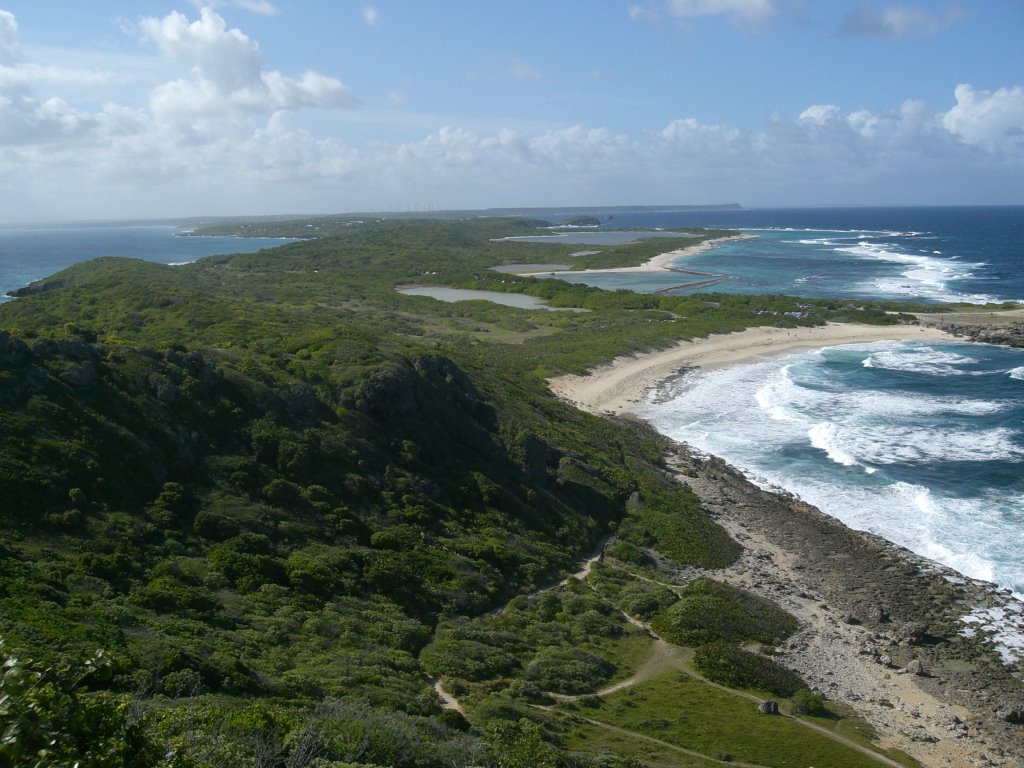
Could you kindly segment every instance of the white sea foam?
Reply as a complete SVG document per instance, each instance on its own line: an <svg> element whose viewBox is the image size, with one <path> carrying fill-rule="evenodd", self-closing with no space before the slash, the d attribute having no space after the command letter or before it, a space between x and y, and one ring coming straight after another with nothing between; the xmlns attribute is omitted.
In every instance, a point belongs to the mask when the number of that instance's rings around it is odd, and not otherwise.
<svg viewBox="0 0 1024 768"><path fill-rule="evenodd" d="M986 473L986 461L1024 462L1021 429L1002 415L1020 404L994 396L972 398L915 389L903 393L886 387L852 389L824 364L839 360L855 366L862 358L886 353L918 355L915 365L973 366L969 344L962 351L893 342L802 353L756 365L742 366L689 376L674 399L652 405L646 415L660 430L705 452L722 456L764 487L786 489L857 529L868 530L971 577L993 582L1024 596L1024 557L1019 550L1024 522L1024 491L1018 482L1005 487L971 488L969 479L962 495L955 485L929 487L935 474L915 474L915 467L939 467L948 462L969 462ZM1024 379L1024 365L1016 372L1002 371Z"/></svg>
<svg viewBox="0 0 1024 768"><path fill-rule="evenodd" d="M1012 378L1019 380L1024 380L1024 366L1012 369L1008 371L1008 375Z"/></svg>
<svg viewBox="0 0 1024 768"><path fill-rule="evenodd" d="M967 280L973 277L971 270L983 267L981 263L961 262L953 258L937 258L933 255L914 254L899 250L898 244L881 242L877 243L861 242L853 246L836 248L837 252L846 253L859 258L906 265L899 278L881 278L874 280L871 284L876 291L886 294L917 296L940 301L960 301L970 303L985 303L996 300L992 297L978 293L962 294L949 288L949 282ZM914 236L921 233L890 233Z"/></svg>
<svg viewBox="0 0 1024 768"><path fill-rule="evenodd" d="M893 347L882 350L866 358L863 365L869 368L883 368L891 370L944 376L949 375L963 375L971 372L963 370L959 367L977 363L978 359L952 352L937 350L931 347L922 347L911 349Z"/></svg>
<svg viewBox="0 0 1024 768"><path fill-rule="evenodd" d="M999 654L1004 663L1009 664L1024 662L1024 603L1018 599L1006 601L1004 605L989 607L978 607L971 613L961 618L961 622L967 625L960 634L966 637L984 636Z"/></svg>
<svg viewBox="0 0 1024 768"><path fill-rule="evenodd" d="M845 450L843 446L846 440L842 430L838 425L830 422L822 422L812 426L808 431L808 437L812 446L825 452L830 460L843 466L861 466L867 474L873 474L876 470L872 467L865 466L856 458Z"/></svg>

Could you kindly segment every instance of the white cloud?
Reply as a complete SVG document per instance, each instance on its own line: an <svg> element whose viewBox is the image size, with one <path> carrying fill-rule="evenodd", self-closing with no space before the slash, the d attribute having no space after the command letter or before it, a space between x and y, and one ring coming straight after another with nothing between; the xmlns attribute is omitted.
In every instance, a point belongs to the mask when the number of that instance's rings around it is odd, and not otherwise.
<svg viewBox="0 0 1024 768"><path fill-rule="evenodd" d="M378 10L372 6L365 6L362 11L362 15L365 22L369 26L374 27L378 25L380 21L380 15Z"/></svg>
<svg viewBox="0 0 1024 768"><path fill-rule="evenodd" d="M268 0L235 0L235 5L245 10L255 13L268 16L275 15L280 11Z"/></svg>
<svg viewBox="0 0 1024 768"><path fill-rule="evenodd" d="M926 37L936 34L964 17L964 13L958 5L950 6L940 12L934 13L918 6L898 5L889 5L877 11L860 7L849 12L841 22L839 34L849 36L867 36L896 39L915 37Z"/></svg>
<svg viewBox="0 0 1024 768"><path fill-rule="evenodd" d="M111 83L114 78L109 72L80 70L50 65L40 65L22 62L16 66L0 66L0 88L28 86L35 84L43 84L81 88L102 86Z"/></svg>
<svg viewBox="0 0 1024 768"><path fill-rule="evenodd" d="M520 80L538 80L542 79L541 73L524 62L516 59L512 64L510 71L511 76L515 79Z"/></svg>
<svg viewBox="0 0 1024 768"><path fill-rule="evenodd" d="M192 20L178 13L139 22L138 29L160 54L159 80L138 103L110 103L87 111L62 100L59 88L89 83L89 73L23 61L18 55L17 23L9 13L0 16L0 114L0 218L30 217L29 200L53 207L49 217L165 215L386 209L393 203L430 200L436 207L480 207L498 205L737 200L749 204L859 204L897 202L964 202L962 179L973 179L987 202L1019 199L1020 179L1024 173L1024 85L988 91L961 84L941 110L911 99L893 110L847 109L837 104L813 104L788 116L774 116L754 131L697 119L683 111L675 120L625 133L597 125L480 127L414 114L407 124L427 125L415 140L346 142L337 125L367 129L366 120L377 119L382 126L398 112L346 117L304 110L350 106L353 96L338 79L313 70L293 76L267 69L258 43L208 9Z"/></svg>
<svg viewBox="0 0 1024 768"><path fill-rule="evenodd" d="M19 60L20 56L18 46L18 30L15 16L10 12L0 9L0 66L10 66Z"/></svg>
<svg viewBox="0 0 1024 768"><path fill-rule="evenodd" d="M161 19L149 17L143 19L140 26L144 38L154 42L166 54L184 63L191 64L196 75L226 92L252 86L259 81L263 58L258 45L238 29L227 30L224 19L210 8L203 8L199 20L191 23L184 14L173 12Z"/></svg>
<svg viewBox="0 0 1024 768"><path fill-rule="evenodd" d="M721 15L735 22L751 25L759 25L773 20L778 13L778 9L774 0L667 0L666 9L673 16L684 18Z"/></svg>
<svg viewBox="0 0 1024 768"><path fill-rule="evenodd" d="M839 115L841 111L839 107L835 105L812 105L803 111L798 118L798 122L805 125L810 125L823 126L836 119Z"/></svg>
<svg viewBox="0 0 1024 768"><path fill-rule="evenodd" d="M228 29L223 18L209 8L203 8L199 20L191 22L182 14L173 12L161 19L146 18L139 24L143 37L155 43L164 54L181 63L191 65L192 78L175 80L157 87L151 95L151 106L155 114L171 119L189 119L195 115L211 117L241 111L265 111L306 107L334 108L352 106L351 91L339 80L310 70L297 80L279 72L263 70L263 57L258 44L238 29Z"/></svg>
<svg viewBox="0 0 1024 768"><path fill-rule="evenodd" d="M955 89L956 105L942 116L942 123L946 129L967 144L983 148L992 152L1024 154L1024 87L1001 88L994 92L984 90L978 91L968 84L960 84Z"/></svg>

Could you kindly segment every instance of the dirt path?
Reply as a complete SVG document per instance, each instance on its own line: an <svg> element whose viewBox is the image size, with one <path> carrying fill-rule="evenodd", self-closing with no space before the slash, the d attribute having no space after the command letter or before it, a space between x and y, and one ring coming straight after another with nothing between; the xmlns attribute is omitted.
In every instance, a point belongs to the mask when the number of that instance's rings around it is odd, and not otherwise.
<svg viewBox="0 0 1024 768"><path fill-rule="evenodd" d="M440 701L443 710L453 710L465 715L463 708L457 698L444 689L442 681L431 677L431 681Z"/></svg>
<svg viewBox="0 0 1024 768"><path fill-rule="evenodd" d="M731 695L746 699L759 705L767 701L752 694L729 688L708 679L694 668L688 661L686 651L664 640L650 626L619 609L627 621L635 626L644 629L653 640L651 652L633 676L600 691L595 695L604 696L637 685L658 675L671 668L677 668L706 685ZM906 768L905 765L855 741L808 720L779 712L778 717L783 717L812 730L848 748L852 749L893 768ZM675 590L680 586L637 577ZM634 733L638 737L657 742L658 740L640 733ZM580 696L559 696L563 701L581 698ZM630 732L614 726L607 726L619 731ZM742 765L733 761L732 765ZM714 759L704 755L705 759ZM600 722L587 720L596 724Z"/></svg>
<svg viewBox="0 0 1024 768"><path fill-rule="evenodd" d="M595 553L582 562L579 571L554 584L542 588L530 594L527 598L532 599L548 591L566 586L571 579L586 582L594 565L602 560L605 548L610 537L605 536L599 543ZM429 678L444 710L453 710L465 715L465 712L457 697L446 691L441 680L436 678ZM506 608L507 603L491 610L490 615L498 615Z"/></svg>

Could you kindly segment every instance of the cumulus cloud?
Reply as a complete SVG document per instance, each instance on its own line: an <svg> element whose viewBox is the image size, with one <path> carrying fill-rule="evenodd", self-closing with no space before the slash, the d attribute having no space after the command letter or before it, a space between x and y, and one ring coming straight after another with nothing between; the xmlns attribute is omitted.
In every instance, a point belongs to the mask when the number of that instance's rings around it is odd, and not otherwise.
<svg viewBox="0 0 1024 768"><path fill-rule="evenodd" d="M836 119L839 115L841 111L839 107L835 105L812 105L806 109L799 115L798 122L804 125L810 125L823 126Z"/></svg>
<svg viewBox="0 0 1024 768"><path fill-rule="evenodd" d="M140 27L143 38L156 44L163 53L177 62L191 66L192 78L173 81L157 87L150 98L153 112L166 117L223 114L237 111L260 111L306 107L348 107L353 103L351 92L340 80L309 70L296 80L277 71L264 71L262 53L258 44L238 29L228 29L224 19L210 8L203 8L198 20L191 22L184 14L173 12L162 18L149 17L142 20Z"/></svg>
<svg viewBox="0 0 1024 768"><path fill-rule="evenodd" d="M894 39L931 36L960 20L965 15L959 6L949 6L940 12L934 13L918 6L893 5L877 10L859 7L849 12L840 23L839 34L845 36L867 36Z"/></svg>
<svg viewBox="0 0 1024 768"><path fill-rule="evenodd" d="M978 91L968 84L960 84L955 89L956 105L943 115L942 124L950 132L967 144L983 148L992 152L1024 154L1024 87L1001 88L994 92L984 90Z"/></svg>
<svg viewBox="0 0 1024 768"><path fill-rule="evenodd" d="M12 13L0 9L0 66L11 66L19 59L18 40L17 41L18 32L16 18Z"/></svg>
<svg viewBox="0 0 1024 768"><path fill-rule="evenodd" d="M235 5L245 10L262 15L275 15L280 11L268 0L235 0Z"/></svg>
<svg viewBox="0 0 1024 768"><path fill-rule="evenodd" d="M362 11L362 15L365 22L369 26L374 27L378 25L380 21L380 15L378 10L373 6L365 6Z"/></svg>
<svg viewBox="0 0 1024 768"><path fill-rule="evenodd" d="M192 18L179 14L141 20L135 29L174 71L134 104L108 104L87 113L56 96L83 74L35 65L20 58L16 18L0 12L0 182L0 210L13 219L34 188L41 206L81 191L80 207L61 211L64 216L104 215L94 206L123 205L105 215L151 215L162 208L166 214L388 208L391 203L430 199L437 207L692 200L779 203L964 202L960 180L974 178L991 200L1014 199L1024 167L1024 85L988 90L960 84L940 109L911 99L890 110L853 109L826 101L773 117L754 130L698 119L685 112L648 129L619 132L597 125L476 128L453 120L412 140L349 142L328 121L304 110L351 105L353 95L337 78L315 71L287 75L267 68L259 44L208 8ZM708 3L704 9L746 8L757 9L753 4ZM744 23L769 16L730 17ZM877 200L879 189L893 197Z"/></svg>
<svg viewBox="0 0 1024 768"><path fill-rule="evenodd" d="M57 141L78 142L97 126L95 117L77 112L62 99L56 97L40 100L33 94L33 86L40 84L57 84L75 86L99 85L108 78L102 73L84 72L53 66L40 66L23 60L18 41L18 24L13 14L0 9L0 147L52 146Z"/></svg>

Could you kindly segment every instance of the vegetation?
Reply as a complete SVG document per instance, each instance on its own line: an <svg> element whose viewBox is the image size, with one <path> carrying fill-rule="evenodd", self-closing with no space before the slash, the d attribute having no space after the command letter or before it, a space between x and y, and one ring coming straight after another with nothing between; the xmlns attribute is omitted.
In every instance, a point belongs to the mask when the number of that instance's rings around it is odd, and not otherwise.
<svg viewBox="0 0 1024 768"><path fill-rule="evenodd" d="M776 645L797 630L798 625L793 617L770 602L737 587L701 577L689 583L681 593L680 599L654 617L652 625L664 638L681 645L698 645L720 641L744 642L753 641Z"/></svg>
<svg viewBox="0 0 1024 768"><path fill-rule="evenodd" d="M598 570L599 595L580 583L545 592L615 530L620 563L656 551L676 564L712 568L730 564L741 550L664 471L658 438L639 427L582 414L549 395L543 376L584 369L612 356L757 324L815 323L851 310L784 297L644 296L487 272L492 264L568 258L568 247L499 240L535 230L529 221L492 219L466 222L398 221L323 224L318 238L248 255L216 257L178 268L127 259L98 259L42 281L0 308L0 629L9 651L0 710L5 764L238 766L369 765L417 766L606 764L569 746L555 719L536 707L557 695L592 694L631 675L650 641L620 613L656 617L679 631L750 637L769 643L786 625L775 613L717 589L681 598L708 601L724 618L702 626L663 589L640 588L614 569ZM449 304L395 293L396 284L429 283L525 292L587 313L515 310L483 302ZM467 706L466 716L442 708L429 676L439 677ZM608 259L642 261L652 245L618 246ZM862 320L890 321L880 306L857 310Z"/></svg>

